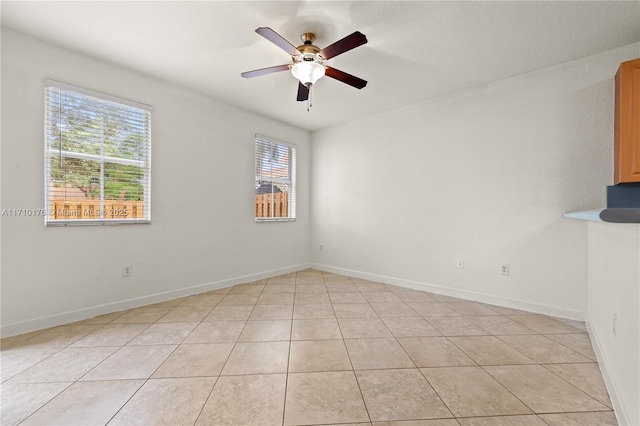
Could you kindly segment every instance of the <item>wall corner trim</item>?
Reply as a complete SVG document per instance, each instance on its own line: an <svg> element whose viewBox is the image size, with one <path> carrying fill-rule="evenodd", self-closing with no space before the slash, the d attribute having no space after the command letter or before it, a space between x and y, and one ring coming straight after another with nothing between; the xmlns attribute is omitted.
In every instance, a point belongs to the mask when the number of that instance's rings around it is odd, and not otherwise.
<svg viewBox="0 0 640 426"><path fill-rule="evenodd" d="M620 393L608 370L609 362L603 350L597 333L595 329L592 325L587 314L585 322L592 344L600 370L616 416L619 425L631 425L630 417L627 409L620 395Z"/></svg>

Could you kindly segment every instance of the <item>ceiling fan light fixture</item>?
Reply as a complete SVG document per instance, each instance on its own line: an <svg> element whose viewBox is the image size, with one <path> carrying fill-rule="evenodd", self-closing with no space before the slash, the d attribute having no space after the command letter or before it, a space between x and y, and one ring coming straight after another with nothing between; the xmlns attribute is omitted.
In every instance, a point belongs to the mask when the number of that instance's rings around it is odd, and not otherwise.
<svg viewBox="0 0 640 426"><path fill-rule="evenodd" d="M325 67L321 64L317 62L313 61L303 61L305 60L295 63L291 69L292 75L300 81L304 85L308 87L316 83L321 77L325 75Z"/></svg>

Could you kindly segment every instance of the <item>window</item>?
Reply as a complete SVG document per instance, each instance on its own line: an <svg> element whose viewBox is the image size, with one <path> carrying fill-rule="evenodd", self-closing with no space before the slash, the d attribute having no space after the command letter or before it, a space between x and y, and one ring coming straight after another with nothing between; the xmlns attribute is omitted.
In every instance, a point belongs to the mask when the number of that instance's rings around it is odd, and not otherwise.
<svg viewBox="0 0 640 426"><path fill-rule="evenodd" d="M56 82L47 79L45 99L45 191L46 225L150 223L151 111L152 107Z"/></svg>
<svg viewBox="0 0 640 426"><path fill-rule="evenodd" d="M295 220L296 214L295 192L296 174L296 149L293 145L256 134L255 145L255 213L256 221L278 221Z"/></svg>

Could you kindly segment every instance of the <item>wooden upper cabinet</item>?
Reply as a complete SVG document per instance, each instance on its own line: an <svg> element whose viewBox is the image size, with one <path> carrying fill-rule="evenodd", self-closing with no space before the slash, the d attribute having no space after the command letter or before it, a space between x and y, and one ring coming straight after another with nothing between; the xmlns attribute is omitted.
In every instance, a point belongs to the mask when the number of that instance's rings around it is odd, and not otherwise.
<svg viewBox="0 0 640 426"><path fill-rule="evenodd" d="M640 182L640 58L622 63L615 76L615 116L614 139L614 184L634 182Z"/></svg>

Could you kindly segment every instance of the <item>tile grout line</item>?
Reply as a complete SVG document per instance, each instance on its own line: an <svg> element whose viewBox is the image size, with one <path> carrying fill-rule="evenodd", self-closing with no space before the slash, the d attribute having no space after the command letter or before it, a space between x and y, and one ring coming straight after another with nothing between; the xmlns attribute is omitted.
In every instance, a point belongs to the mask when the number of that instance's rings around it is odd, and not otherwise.
<svg viewBox="0 0 640 426"><path fill-rule="evenodd" d="M233 346L229 352L217 376L216 377L212 387L197 415L195 420L194 425L198 423L198 421L202 415L207 404L211 398L216 387L220 380L222 373L238 342L238 340L248 321L248 319L252 313L256 305L253 305L252 309L247 318L244 322L243 326L234 342L233 341ZM203 319L200 324L210 321L204 321L213 311L216 307L221 306L234 306L232 305L221 305L222 301L226 295L230 294L231 290L235 287L235 285L230 287L229 291L224 294L222 299L215 305ZM207 342L202 344L208 344Z"/></svg>
<svg viewBox="0 0 640 426"><path fill-rule="evenodd" d="M32 412L22 419L17 423L18 425L22 423L45 406L56 398L72 386L72 385L77 382L69 382L68 386L61 390L47 401L43 404L33 410Z"/></svg>
<svg viewBox="0 0 640 426"><path fill-rule="evenodd" d="M591 398L605 407L609 410L613 411L612 408L608 407L607 404L601 401L593 395L580 388L576 385L570 382L552 370L546 367L547 365L566 364L596 364L597 367L597 363L547 363L545 364L538 364L543 368L553 374L560 379L580 392ZM609 396L608 391L607 392L607 396ZM599 371L599 366L598 369Z"/></svg>
<svg viewBox="0 0 640 426"><path fill-rule="evenodd" d="M22 423L38 411L43 408L65 391L75 384L79 383L81 379L120 350L124 345L120 346L97 346L100 347L115 347L119 348L79 377L72 381L68 382L70 384L67 386L51 398L36 408L26 417L22 419L19 423ZM120 317L117 317L106 323L102 324L96 324L101 326L89 333L70 343L48 357L36 363L24 370L8 379L9 380L26 371L34 367L49 358L74 344L88 336L104 328ZM125 343L125 345L147 329L147 327L134 336ZM34 338L42 334L47 331L43 331L42 333L38 333ZM43 382L46 383L57 383L55 382ZM126 314L126 312L121 315L121 316ZM51 329L57 328L56 326ZM57 327L63 327L62 325ZM27 339L26 342L31 339ZM84 348L83 346L78 348Z"/></svg>
<svg viewBox="0 0 640 426"><path fill-rule="evenodd" d="M296 290L294 286L294 297L291 309L291 320L289 334L287 365L285 377L285 386L283 399L282 424L283 425L285 424L288 386L289 372L291 356L292 338L293 321L294 313L293 315L295 304L295 298ZM297 272L296 277L293 285L296 286L295 282L297 281Z"/></svg>
<svg viewBox="0 0 640 426"><path fill-rule="evenodd" d="M184 337L176 347L164 360L154 371L138 390L128 400L107 423L107 424L116 417L119 412L128 404L144 385L149 382L152 378L158 371L167 361L184 343L193 333L204 321L204 319L216 308L222 299L214 305L209 310L202 318L194 328L190 331L188 335ZM202 406L199 411L195 419L193 424L195 425L201 414L215 386L219 379L219 376L217 376L214 381L208 396L204 401ZM181 307L183 302L175 307ZM165 315L165 316L174 310L173 309ZM173 379L179 379L178 377Z"/></svg>
<svg viewBox="0 0 640 426"><path fill-rule="evenodd" d="M455 419L455 415L451 409L446 403L440 394L435 388L429 381L415 361L407 351L398 339L388 327L382 318L383 317L379 317L387 329L393 337L393 338L403 351L404 354L410 359L413 364L415 368L421 376L431 388L434 392L440 401L447 410L451 416ZM405 304L411 308L407 303L403 301ZM413 370L413 368L410 369Z"/></svg>
<svg viewBox="0 0 640 426"><path fill-rule="evenodd" d="M352 359L346 344L342 328L336 314L335 310L334 305L329 297L331 307L335 317L336 317L336 322L342 338L342 342L350 362L351 366L351 372L356 381L361 398L370 423L371 425L373 422L370 412L368 407L359 381L353 363Z"/></svg>
<svg viewBox="0 0 640 426"><path fill-rule="evenodd" d="M516 399L520 402L528 409L534 414L538 414L537 412L524 401L513 392L504 384L496 377L489 372L484 366L480 366L480 368L494 380L504 389Z"/></svg>

